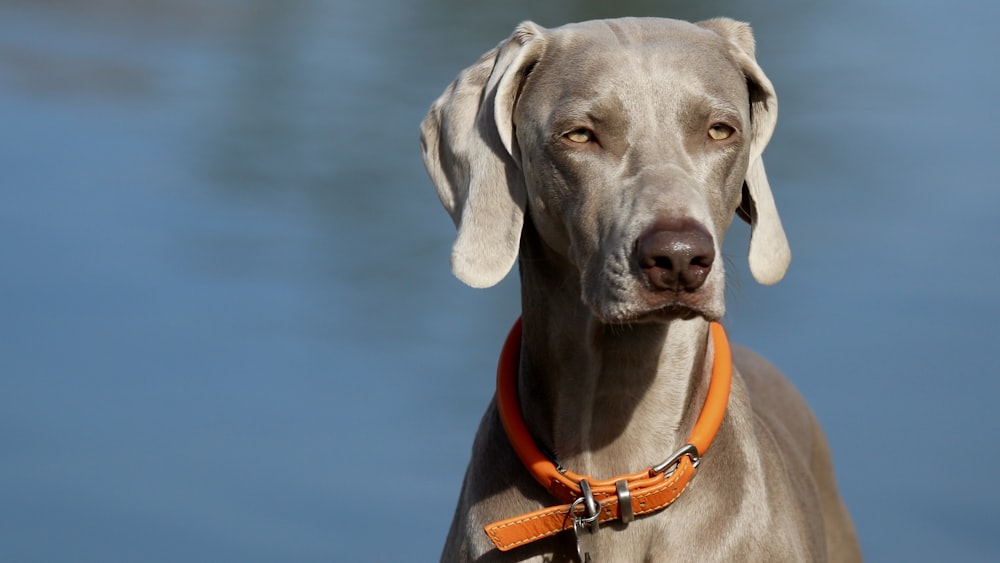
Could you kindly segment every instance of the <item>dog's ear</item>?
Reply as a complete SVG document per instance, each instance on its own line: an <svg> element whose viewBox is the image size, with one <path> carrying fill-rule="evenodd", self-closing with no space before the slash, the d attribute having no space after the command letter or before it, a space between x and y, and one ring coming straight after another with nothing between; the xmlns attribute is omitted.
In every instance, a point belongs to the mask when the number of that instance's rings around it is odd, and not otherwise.
<svg viewBox="0 0 1000 563"><path fill-rule="evenodd" d="M751 273L760 284L770 285L776 283L784 276L791 259L791 253L769 185L763 163L762 154L773 133L777 118L777 99L772 85L756 62L753 34L749 25L729 19L722 18L699 22L699 26L713 31L729 41L730 51L741 67L747 79L750 101L751 137L749 164L743 188L743 197L736 214L751 224L751 237L748 258Z"/></svg>
<svg viewBox="0 0 1000 563"><path fill-rule="evenodd" d="M513 109L523 81L541 52L544 29L530 22L519 25L512 35L461 73L433 105L421 125L421 144L425 165L442 203L451 216L458 230L452 253L452 270L459 279L472 287L490 287L503 279L512 267L517 258L527 195L513 131Z"/></svg>

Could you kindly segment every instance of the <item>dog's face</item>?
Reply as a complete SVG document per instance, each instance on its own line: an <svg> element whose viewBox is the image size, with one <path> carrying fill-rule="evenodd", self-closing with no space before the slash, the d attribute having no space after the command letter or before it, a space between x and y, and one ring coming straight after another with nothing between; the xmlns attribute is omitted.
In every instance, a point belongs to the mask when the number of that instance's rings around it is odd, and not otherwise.
<svg viewBox="0 0 1000 563"><path fill-rule="evenodd" d="M515 258L525 210L543 244L578 270L582 301L605 323L701 317L716 321L724 312L724 268L720 258L722 238L738 207L752 220L751 269L761 283L774 283L783 275L789 256L759 156L773 129L776 102L769 83L753 60L749 28L727 19L696 25L657 18L587 22L546 31L526 23L506 42L464 72L435 105L423 125L425 160L443 201L460 227L452 262L457 276L475 286L492 285L506 273Z"/></svg>
<svg viewBox="0 0 1000 563"><path fill-rule="evenodd" d="M723 315L724 274L720 242L740 202L750 152L750 97L744 72L729 55L725 40L712 32L690 26L670 34L642 29L632 35L616 38L607 26L585 24L563 28L548 35L545 52L524 79L513 113L513 124L526 188L529 215L545 242L579 270L583 301L604 322L628 322L699 315L715 321Z"/></svg>

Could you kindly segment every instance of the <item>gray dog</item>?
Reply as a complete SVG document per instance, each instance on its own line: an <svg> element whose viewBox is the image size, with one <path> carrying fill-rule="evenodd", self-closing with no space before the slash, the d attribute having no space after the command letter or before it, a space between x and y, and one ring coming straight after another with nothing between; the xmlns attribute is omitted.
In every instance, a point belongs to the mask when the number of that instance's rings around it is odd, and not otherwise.
<svg viewBox="0 0 1000 563"><path fill-rule="evenodd" d="M421 127L425 163L440 198L459 229L451 258L454 274L473 287L493 286L520 260L523 317L511 332L498 375L498 395L481 422L442 561L855 561L861 558L852 523L837 491L828 446L813 415L793 386L769 363L745 349L730 349L717 322L725 312L721 241L735 214L752 223L749 266L756 281L772 285L783 277L791 256L763 168L762 153L775 127L777 104L772 86L755 61L753 36L748 25L726 19L690 24L661 18L591 21L547 30L529 22L463 72L434 104Z"/></svg>

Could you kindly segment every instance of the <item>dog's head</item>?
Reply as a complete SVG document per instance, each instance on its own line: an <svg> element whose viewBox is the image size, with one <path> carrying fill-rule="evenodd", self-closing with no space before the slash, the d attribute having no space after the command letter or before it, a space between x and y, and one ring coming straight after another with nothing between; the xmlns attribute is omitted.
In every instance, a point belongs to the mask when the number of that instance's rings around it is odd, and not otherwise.
<svg viewBox="0 0 1000 563"><path fill-rule="evenodd" d="M756 280L769 285L782 279L791 256L766 178L761 155L774 129L777 109L774 89L755 61L752 34L748 25L722 18L697 24L654 18L631 18L573 24L550 30L525 22L509 38L464 71L434 104L421 126L424 161L442 202L459 228L451 259L455 275L473 287L491 287L507 274L517 257L526 213L543 244L578 270L582 301L605 322L700 316L713 320L724 314L724 269L720 257L722 238L735 212L752 224L748 264Z"/></svg>

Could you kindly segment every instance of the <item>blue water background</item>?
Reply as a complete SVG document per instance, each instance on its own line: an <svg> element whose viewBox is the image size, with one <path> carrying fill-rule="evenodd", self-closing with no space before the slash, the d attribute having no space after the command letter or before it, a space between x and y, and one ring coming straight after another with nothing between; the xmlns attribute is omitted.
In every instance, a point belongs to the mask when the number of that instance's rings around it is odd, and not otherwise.
<svg viewBox="0 0 1000 563"><path fill-rule="evenodd" d="M416 129L430 103L458 73L527 18L545 25L615 15L662 15L694 20L725 14L754 24L759 60L778 90L781 107L778 130L766 153L769 175L794 251L793 268L778 287L758 287L744 268L747 228L738 224L726 245L731 274L728 325L733 339L758 349L790 375L823 421L834 451L840 483L870 561L997 561L1000 555L998 315L1000 311L1000 183L999 178L1000 4L983 1L691 2L466 2L439 0L6 1L0 3L0 555L2 561L436 561L453 509L476 423L490 397L496 352L519 308L515 275L490 291L468 289L451 276L447 263L454 230L421 166Z"/></svg>

